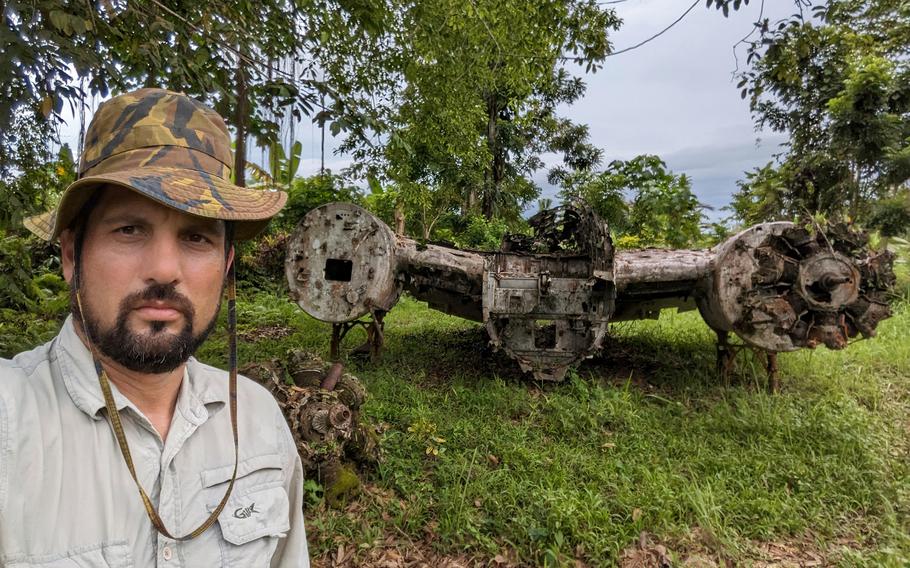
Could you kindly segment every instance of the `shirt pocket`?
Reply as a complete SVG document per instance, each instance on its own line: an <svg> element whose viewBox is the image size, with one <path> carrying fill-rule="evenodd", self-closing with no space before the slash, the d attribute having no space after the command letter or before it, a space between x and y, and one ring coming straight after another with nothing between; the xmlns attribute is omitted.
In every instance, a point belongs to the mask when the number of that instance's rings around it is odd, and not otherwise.
<svg viewBox="0 0 910 568"><path fill-rule="evenodd" d="M0 556L0 565L9 568L133 568L133 563L129 546L126 540L77 548L64 553L35 556L12 556L4 559Z"/></svg>
<svg viewBox="0 0 910 568"><path fill-rule="evenodd" d="M290 527L289 500L284 487L284 477L281 458L276 454L250 458L238 464L238 475L231 495L216 523L221 534L220 547L224 566L258 567L268 566L277 547L279 538L284 538ZM225 491L233 469L232 464L227 470L220 468L203 472L203 482L207 496L207 512L213 512Z"/></svg>

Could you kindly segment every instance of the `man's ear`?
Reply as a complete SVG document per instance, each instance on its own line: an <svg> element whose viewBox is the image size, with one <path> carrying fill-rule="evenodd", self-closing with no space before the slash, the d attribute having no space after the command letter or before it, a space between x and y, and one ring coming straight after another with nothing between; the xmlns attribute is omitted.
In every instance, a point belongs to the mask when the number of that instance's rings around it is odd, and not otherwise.
<svg viewBox="0 0 910 568"><path fill-rule="evenodd" d="M67 283L72 284L75 270L75 232L71 229L66 229L60 233L61 264L62 263L63 276Z"/></svg>

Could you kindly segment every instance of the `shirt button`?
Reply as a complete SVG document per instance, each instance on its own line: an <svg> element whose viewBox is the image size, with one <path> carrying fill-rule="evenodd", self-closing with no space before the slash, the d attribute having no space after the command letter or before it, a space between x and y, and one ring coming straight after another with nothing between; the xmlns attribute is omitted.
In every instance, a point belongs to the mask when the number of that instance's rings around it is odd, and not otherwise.
<svg viewBox="0 0 910 568"><path fill-rule="evenodd" d="M166 561L170 561L172 557L172 551L169 546L165 546L162 551L162 555L164 560Z"/></svg>

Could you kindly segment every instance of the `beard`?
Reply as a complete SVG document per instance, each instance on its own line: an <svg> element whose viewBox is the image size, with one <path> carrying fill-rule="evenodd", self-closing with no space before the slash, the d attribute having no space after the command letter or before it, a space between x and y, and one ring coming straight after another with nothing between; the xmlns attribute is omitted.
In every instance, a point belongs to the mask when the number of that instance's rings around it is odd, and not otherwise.
<svg viewBox="0 0 910 568"><path fill-rule="evenodd" d="M158 374L172 371L188 360L202 344L213 330L220 310L220 301L213 317L198 334L194 334L195 309L190 301L177 291L173 284L153 284L144 290L125 297L119 305L117 318L114 326L104 329L83 298L82 313L79 313L79 303L73 298L71 304L73 314L81 323L88 338L102 354L131 371L149 374ZM146 301L165 301L182 314L184 322L182 329L176 334L166 331L167 321L149 321L147 332L136 332L129 327L128 320L131 311Z"/></svg>

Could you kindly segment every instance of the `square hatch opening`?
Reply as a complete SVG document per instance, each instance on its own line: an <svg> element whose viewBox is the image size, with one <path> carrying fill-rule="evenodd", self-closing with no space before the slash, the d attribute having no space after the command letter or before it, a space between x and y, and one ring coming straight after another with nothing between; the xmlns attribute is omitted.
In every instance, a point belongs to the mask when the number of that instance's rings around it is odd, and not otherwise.
<svg viewBox="0 0 910 568"><path fill-rule="evenodd" d="M351 282L353 263L351 260L337 259L330 258L326 260L324 271L325 278L326 280L347 282Z"/></svg>

